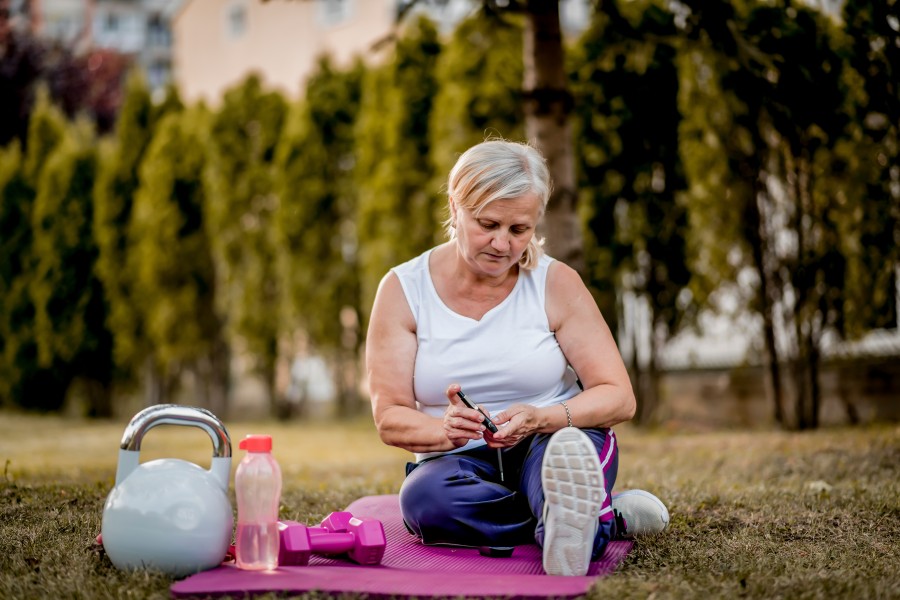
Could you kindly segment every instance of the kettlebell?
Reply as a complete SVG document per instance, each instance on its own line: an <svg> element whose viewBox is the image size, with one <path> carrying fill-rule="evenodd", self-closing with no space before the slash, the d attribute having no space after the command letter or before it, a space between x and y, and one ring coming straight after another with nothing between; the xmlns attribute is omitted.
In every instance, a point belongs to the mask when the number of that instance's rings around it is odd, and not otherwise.
<svg viewBox="0 0 900 600"><path fill-rule="evenodd" d="M101 532L104 549L114 565L123 571L152 567L176 578L218 566L224 559L232 538L233 514L228 492L231 469L231 441L223 423L209 411L200 408L170 404L148 407L135 415L126 428L121 441L115 483L105 502ZM197 427L207 432L213 442L213 455L210 471L188 461L172 458L157 459L140 464L140 448L144 435L152 428L164 424Z"/></svg>

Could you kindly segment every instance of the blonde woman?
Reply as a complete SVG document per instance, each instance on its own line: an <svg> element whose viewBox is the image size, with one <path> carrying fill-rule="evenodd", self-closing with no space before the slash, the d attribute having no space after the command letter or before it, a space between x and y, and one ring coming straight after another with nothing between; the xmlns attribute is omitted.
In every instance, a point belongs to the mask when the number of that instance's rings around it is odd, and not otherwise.
<svg viewBox="0 0 900 600"><path fill-rule="evenodd" d="M543 254L536 230L547 206L552 184L544 158L530 145L492 139L472 147L459 158L448 179L448 241L391 270L381 282L371 314L366 353L368 377L376 426L383 442L415 453L400 493L401 512L408 529L425 543L501 547L536 541L543 549L544 571L556 575L585 575L592 559L600 558L610 539L622 534L628 520L642 520L644 530L661 530L669 518L664 506L650 493L630 494L620 508L625 520L615 518L611 497L619 463L613 426L634 416L635 400L630 381L612 335L584 283L572 268ZM465 397L478 408L466 406Z"/></svg>

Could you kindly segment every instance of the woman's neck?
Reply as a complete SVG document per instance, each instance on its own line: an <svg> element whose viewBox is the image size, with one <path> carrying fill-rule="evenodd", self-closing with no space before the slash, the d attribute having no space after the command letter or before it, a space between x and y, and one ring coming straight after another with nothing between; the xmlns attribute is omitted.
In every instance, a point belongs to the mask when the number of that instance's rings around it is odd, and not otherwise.
<svg viewBox="0 0 900 600"><path fill-rule="evenodd" d="M517 265L495 276L474 271L466 262L453 243L437 248L432 257L433 261L430 266L431 276L438 294L447 306L456 312L479 320L483 315L506 299L514 288L518 279L519 269Z"/></svg>

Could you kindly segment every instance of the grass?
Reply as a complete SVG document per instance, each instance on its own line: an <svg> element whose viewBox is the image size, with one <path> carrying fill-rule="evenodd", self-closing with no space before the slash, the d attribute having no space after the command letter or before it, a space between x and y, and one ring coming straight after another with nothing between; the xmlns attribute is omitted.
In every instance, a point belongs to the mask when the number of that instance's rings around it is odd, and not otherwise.
<svg viewBox="0 0 900 600"><path fill-rule="evenodd" d="M670 528L660 536L642 539L616 573L597 582L587 597L596 599L729 597L764 598L900 598L900 425L857 427L794 434L777 431L683 433L645 432L626 426L617 429L621 450L618 489L638 487L653 491L668 504L672 519ZM117 449L124 425L1 414L0 423L0 598L169 598L170 579L157 573L117 571L92 542L99 530L103 502L113 482ZM233 441L251 432L273 434L276 454L285 474L282 517L310 523L364 495L395 492L399 487L408 453L383 446L366 420L348 425L251 423L228 424ZM141 458L182 457L208 467L212 444L200 430L160 426L145 437Z"/></svg>

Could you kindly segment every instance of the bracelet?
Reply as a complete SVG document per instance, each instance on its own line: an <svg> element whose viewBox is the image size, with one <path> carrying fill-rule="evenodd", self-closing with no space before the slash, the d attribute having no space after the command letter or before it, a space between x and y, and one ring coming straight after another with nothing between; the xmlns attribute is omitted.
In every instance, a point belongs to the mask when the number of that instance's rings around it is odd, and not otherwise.
<svg viewBox="0 0 900 600"><path fill-rule="evenodd" d="M566 402L561 402L561 403L564 408L566 412L567 421L567 425L568 427L572 427L573 426L572 421L571 414L568 406Z"/></svg>

